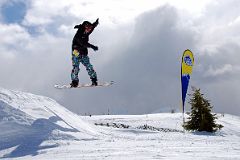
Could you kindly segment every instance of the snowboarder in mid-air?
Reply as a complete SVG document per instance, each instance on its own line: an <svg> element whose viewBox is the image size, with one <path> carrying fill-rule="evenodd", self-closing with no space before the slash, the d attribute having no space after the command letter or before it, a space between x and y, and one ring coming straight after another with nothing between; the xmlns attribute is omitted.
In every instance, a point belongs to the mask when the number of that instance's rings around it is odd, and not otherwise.
<svg viewBox="0 0 240 160"><path fill-rule="evenodd" d="M97 86L98 84L98 82L97 75L90 62L88 55L88 48L92 48L95 51L99 50L98 49L98 47L93 45L88 42L89 40L89 36L93 31L95 27L99 24L99 19L98 19L93 23L91 23L87 21L85 21L81 24L75 26L74 29L78 29L73 39L72 44L72 62L73 68L71 74L72 83L70 84L72 88L73 87L77 87L79 83L78 74L80 69L79 68L79 64L81 63L85 66L89 76L90 76L91 81L93 86Z"/></svg>
<svg viewBox="0 0 240 160"><path fill-rule="evenodd" d="M60 85L62 84L55 84L54 87L58 89L77 88L94 87L96 86L101 87L106 87L111 85L114 84L114 81L106 82L98 82L97 75L92 65L88 56L88 48L90 48L97 52L98 48L98 47L89 43L89 36L93 31L95 28L99 23L99 19L97 19L94 23L88 22L90 21L85 21L81 24L75 26L74 29L78 29L73 39L72 44L72 62L73 68L71 72L71 78L72 82L71 83L66 85L66 84ZM92 82L90 83L83 83L79 84L78 74L80 70L79 66L80 64L81 63L85 66L89 76Z"/></svg>

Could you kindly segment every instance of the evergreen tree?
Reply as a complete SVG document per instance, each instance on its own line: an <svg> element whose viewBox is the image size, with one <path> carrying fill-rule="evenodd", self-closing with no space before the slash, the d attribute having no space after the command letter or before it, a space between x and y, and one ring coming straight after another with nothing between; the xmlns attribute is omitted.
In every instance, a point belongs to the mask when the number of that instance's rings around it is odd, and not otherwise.
<svg viewBox="0 0 240 160"><path fill-rule="evenodd" d="M216 114L212 114L211 111L212 107L213 108L208 100L203 97L203 94L200 93L200 89L194 89L194 93L189 95L192 96L189 103L191 106L191 110L190 117L187 119L190 121L185 122L183 126L186 130L197 131L201 131L214 132L223 127L222 125L218 124L215 123L216 118L217 120Z"/></svg>

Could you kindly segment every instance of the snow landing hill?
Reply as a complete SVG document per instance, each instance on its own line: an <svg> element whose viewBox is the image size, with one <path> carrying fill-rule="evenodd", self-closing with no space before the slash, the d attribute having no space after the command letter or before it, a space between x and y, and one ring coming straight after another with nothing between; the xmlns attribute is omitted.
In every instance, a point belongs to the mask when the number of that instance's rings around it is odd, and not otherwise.
<svg viewBox="0 0 240 160"><path fill-rule="evenodd" d="M209 160L214 159L240 160L240 117L229 115L219 115L218 123L224 125L223 129L214 134L203 132L184 132L181 126L182 118L180 113L171 114L169 113L164 113L144 115L117 115L95 116L90 117L80 116L71 112L50 98L17 91L12 91L0 88L0 159L20 159L24 160L33 159L39 159L43 160L50 159L88 160L92 159L103 160L149 160L170 159L183 160L190 159Z"/></svg>

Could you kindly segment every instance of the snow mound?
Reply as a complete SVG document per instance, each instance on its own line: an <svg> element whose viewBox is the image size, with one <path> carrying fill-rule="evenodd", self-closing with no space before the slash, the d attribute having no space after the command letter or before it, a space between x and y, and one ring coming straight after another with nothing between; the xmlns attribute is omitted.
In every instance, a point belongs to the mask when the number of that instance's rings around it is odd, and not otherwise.
<svg viewBox="0 0 240 160"><path fill-rule="evenodd" d="M225 127L216 133L196 132L184 132L182 126L182 113L165 113L141 115L114 115L88 116L79 116L71 112L50 98L17 91L4 90L0 88L0 159L22 159L26 160L37 159L41 160L50 159L64 160L65 159L104 159L109 160L116 159L139 160L154 159L189 160L193 158L197 160L208 159L214 160L223 159L240 159L240 117L226 114L218 114L218 118L217 123L221 124Z"/></svg>
<svg viewBox="0 0 240 160"><path fill-rule="evenodd" d="M60 145L53 140L71 140L88 139L92 139L99 133L93 128L95 126L83 121L79 116L71 112L50 98L22 92L16 91L12 91L0 88L0 126L1 130L0 135L0 151L11 149L11 147L13 151L9 154L5 154L5 158L16 157L21 157L27 155L37 155L41 149L52 148L59 146ZM43 144L47 142L49 144Z"/></svg>

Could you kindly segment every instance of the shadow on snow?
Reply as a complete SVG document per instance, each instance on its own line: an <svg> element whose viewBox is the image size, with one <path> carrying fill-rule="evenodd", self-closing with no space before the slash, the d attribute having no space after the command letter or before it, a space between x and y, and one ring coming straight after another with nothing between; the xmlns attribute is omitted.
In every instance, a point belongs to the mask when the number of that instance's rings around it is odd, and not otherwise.
<svg viewBox="0 0 240 160"><path fill-rule="evenodd" d="M12 152L3 156L2 158L8 158L21 157L29 155L33 156L38 155L40 150L52 148L59 146L57 143L48 145L41 144L45 141L48 140L59 140L64 139L73 140L73 139L77 140L76 138L70 135L62 133L58 133L55 135L53 134L53 130L57 130L65 132L77 132L79 131L75 129L71 127L72 128L65 128L55 124L55 122L63 120L59 117L57 116L53 116L48 119L41 118L34 121L31 126L26 125L16 124L15 126L19 128L20 126L20 132L16 133L15 134L14 136L0 139L0 150L2 150L10 148L17 146Z"/></svg>

